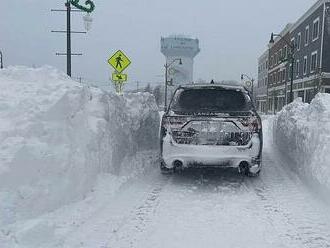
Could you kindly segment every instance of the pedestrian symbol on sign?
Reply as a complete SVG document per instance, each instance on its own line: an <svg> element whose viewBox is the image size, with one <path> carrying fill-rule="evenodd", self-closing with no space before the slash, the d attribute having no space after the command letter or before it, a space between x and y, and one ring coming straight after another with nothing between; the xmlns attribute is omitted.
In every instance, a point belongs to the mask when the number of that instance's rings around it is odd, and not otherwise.
<svg viewBox="0 0 330 248"><path fill-rule="evenodd" d="M122 62L123 61L121 57L121 54L119 54L117 58L116 56L116 69L118 69L119 65L121 69L122 67L121 61Z"/></svg>
<svg viewBox="0 0 330 248"><path fill-rule="evenodd" d="M122 51L118 50L108 61L108 62L116 71L116 72L120 73L124 71L130 64L131 62L130 60Z"/></svg>

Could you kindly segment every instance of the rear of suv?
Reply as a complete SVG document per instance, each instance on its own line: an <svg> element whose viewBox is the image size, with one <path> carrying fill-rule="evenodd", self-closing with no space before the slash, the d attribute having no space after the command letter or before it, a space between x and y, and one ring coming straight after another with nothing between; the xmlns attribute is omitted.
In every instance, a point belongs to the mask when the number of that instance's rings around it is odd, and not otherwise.
<svg viewBox="0 0 330 248"><path fill-rule="evenodd" d="M162 118L160 133L161 157L160 169L162 173L171 173L178 169L182 169L190 167L232 167L249 176L258 176L261 169L262 147L262 127L261 120L254 107L248 92L243 86L221 85L209 84L211 85L197 85L181 86L175 91L168 109Z"/></svg>

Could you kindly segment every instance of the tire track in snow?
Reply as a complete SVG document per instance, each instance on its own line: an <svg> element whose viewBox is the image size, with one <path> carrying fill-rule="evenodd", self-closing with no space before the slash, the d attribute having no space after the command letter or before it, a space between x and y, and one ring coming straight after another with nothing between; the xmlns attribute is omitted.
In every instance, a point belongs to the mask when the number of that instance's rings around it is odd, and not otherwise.
<svg viewBox="0 0 330 248"><path fill-rule="evenodd" d="M129 216L122 221L113 232L113 237L107 244L101 247L108 248L124 248L133 247L138 241L145 231L149 224L152 220L157 210L159 203L159 197L164 187L170 182L172 177L168 176L167 177L160 175L162 176L158 177L159 181L157 181L140 205L139 205L132 210Z"/></svg>
<svg viewBox="0 0 330 248"><path fill-rule="evenodd" d="M313 201L307 201L312 197L308 195L308 191L303 193L299 190L300 182L296 185L286 173L283 168L266 153L265 156L264 162L267 166L261 176L254 181L247 182L247 187L253 190L256 195L260 200L259 202L267 214L267 218L271 225L277 226L281 237L293 243L296 247L317 248L330 248L330 225L322 217L316 209L314 209L312 205Z"/></svg>

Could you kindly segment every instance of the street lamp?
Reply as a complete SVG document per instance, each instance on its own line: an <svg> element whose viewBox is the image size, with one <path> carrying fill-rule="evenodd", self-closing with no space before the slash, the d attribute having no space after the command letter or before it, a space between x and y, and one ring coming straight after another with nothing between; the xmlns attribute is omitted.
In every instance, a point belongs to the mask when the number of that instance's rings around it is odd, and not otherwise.
<svg viewBox="0 0 330 248"><path fill-rule="evenodd" d="M0 51L0 69L3 69L3 54L1 50Z"/></svg>
<svg viewBox="0 0 330 248"><path fill-rule="evenodd" d="M241 74L241 79L243 82L245 76L248 80L250 80L252 85L251 90L252 101L254 104L254 80L255 82L254 78L251 77L245 74Z"/></svg>
<svg viewBox="0 0 330 248"><path fill-rule="evenodd" d="M66 26L66 30L64 31L65 30L56 31L52 30L52 32L57 33L66 33L67 37L67 49L66 53L57 53L55 54L61 56L63 55L67 57L67 75L71 77L71 57L74 56L79 56L83 54L79 53L72 53L71 50L71 34L74 33L85 33L87 32L75 31L71 31L71 12L85 12L88 14L87 15L83 17L84 24L85 28L87 31L91 28L92 20L92 19L89 14L94 11L95 7L94 1L90 0L86 0L83 5L79 4L80 0L66 0L65 3L66 10L63 10L53 9L50 11L63 12L61 11L66 12L66 20L67 18ZM76 8L71 9L71 5L75 7Z"/></svg>
<svg viewBox="0 0 330 248"><path fill-rule="evenodd" d="M84 17L83 15L84 26L86 31L89 31L90 30L92 25L93 19L90 15L90 13L87 13Z"/></svg>
<svg viewBox="0 0 330 248"><path fill-rule="evenodd" d="M294 56L295 50L295 44L292 42L290 42L284 38L281 34L277 34L271 33L271 38L269 43L272 44L274 44L274 37L278 37L282 38L289 47L291 51L290 53L290 57L289 59L291 63L291 74L290 91L290 103L293 102L293 90L294 66L295 60ZM287 89L285 89L285 99L287 99ZM286 103L287 105L287 102Z"/></svg>
<svg viewBox="0 0 330 248"><path fill-rule="evenodd" d="M179 65L182 65L182 60L181 58L177 58L173 60L169 63L166 62L165 66L164 64L165 70L165 92L164 107L164 111L168 110L167 109L167 89L168 83L172 83L172 80L169 81L168 78L168 71L171 65L172 65L177 61L179 61Z"/></svg>

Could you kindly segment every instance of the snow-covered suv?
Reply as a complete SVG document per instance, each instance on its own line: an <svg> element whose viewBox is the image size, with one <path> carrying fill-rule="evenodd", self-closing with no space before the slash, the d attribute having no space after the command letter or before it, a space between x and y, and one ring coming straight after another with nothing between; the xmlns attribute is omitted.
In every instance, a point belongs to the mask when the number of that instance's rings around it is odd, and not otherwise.
<svg viewBox="0 0 330 248"><path fill-rule="evenodd" d="M160 168L163 173L170 173L178 169L183 169L189 167L232 167L237 168L240 172L250 176L258 176L261 169L262 143L262 127L261 120L254 107L247 89L244 86L208 84L210 85L194 85L180 86L175 92L168 109L162 118L160 133L161 147L161 161Z"/></svg>

